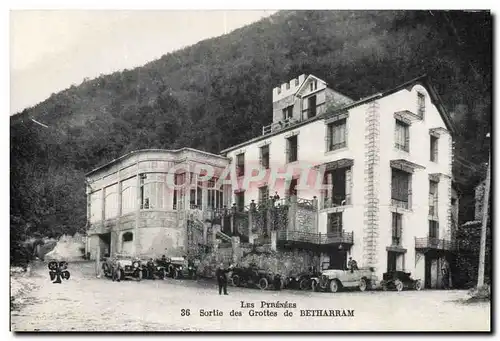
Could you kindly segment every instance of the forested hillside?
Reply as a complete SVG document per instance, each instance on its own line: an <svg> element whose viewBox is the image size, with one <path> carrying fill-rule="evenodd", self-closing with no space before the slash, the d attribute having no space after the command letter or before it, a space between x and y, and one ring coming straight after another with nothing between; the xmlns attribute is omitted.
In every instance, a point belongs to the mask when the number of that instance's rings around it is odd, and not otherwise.
<svg viewBox="0 0 500 341"><path fill-rule="evenodd" d="M457 154L475 163L487 161L487 151L484 136L491 127L491 18L489 13L471 13L423 11L411 12L285 11L224 36L203 41L193 46L166 55L144 66L89 80L52 96L36 106L11 117L11 240L39 231L57 234L64 232L72 233L84 227L86 222L85 173L129 151L144 148L175 148L186 146L217 153L224 148L260 134L262 126L271 123L272 88L303 73L311 73L327 81L330 87L353 98L360 98L392 87L423 74L430 75L447 108L452 114L460 134L457 138ZM464 167L464 178L473 181L480 175ZM30 117L50 126L46 129L33 123Z"/></svg>

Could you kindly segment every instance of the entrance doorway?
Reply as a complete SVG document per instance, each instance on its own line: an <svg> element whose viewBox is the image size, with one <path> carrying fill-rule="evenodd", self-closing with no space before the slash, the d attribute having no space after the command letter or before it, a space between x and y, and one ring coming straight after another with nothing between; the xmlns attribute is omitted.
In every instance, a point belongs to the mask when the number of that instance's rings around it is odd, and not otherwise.
<svg viewBox="0 0 500 341"><path fill-rule="evenodd" d="M110 256L111 251L110 247L111 243L111 233L102 233L104 234L99 234L99 246L101 258L102 257Z"/></svg>
<svg viewBox="0 0 500 341"><path fill-rule="evenodd" d="M329 269L344 270L346 269L347 259L347 254L345 251L341 250L333 250L328 252L329 257L330 261L329 265Z"/></svg>

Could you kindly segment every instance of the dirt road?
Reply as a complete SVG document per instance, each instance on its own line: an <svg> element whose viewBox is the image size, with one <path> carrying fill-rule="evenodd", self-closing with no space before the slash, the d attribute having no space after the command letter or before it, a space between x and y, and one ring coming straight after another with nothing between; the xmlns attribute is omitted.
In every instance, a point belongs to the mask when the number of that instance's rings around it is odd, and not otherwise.
<svg viewBox="0 0 500 341"><path fill-rule="evenodd" d="M117 283L107 279L96 279L92 274L92 264L86 263L70 264L71 279L60 284L51 284L47 269L37 268L31 278L39 287L29 294L28 303L11 314L12 331L240 331L387 331L391 330L406 331L490 331L490 305L485 303L464 305L455 301L465 296L465 291L445 291L363 292L320 293L285 290L279 292L229 287L229 296L219 296L214 283L206 281L173 280L157 281L124 281ZM269 303L288 303L288 307L275 308L262 306L262 301ZM325 310L334 316L313 316L311 310ZM231 310L241 312L241 316L231 316ZM284 316L286 311L291 312L294 316Z"/></svg>

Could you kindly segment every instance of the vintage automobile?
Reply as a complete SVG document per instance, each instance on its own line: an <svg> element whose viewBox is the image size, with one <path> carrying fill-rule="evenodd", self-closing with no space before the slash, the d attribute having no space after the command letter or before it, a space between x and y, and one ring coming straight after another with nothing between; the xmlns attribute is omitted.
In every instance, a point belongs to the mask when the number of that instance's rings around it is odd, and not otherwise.
<svg viewBox="0 0 500 341"><path fill-rule="evenodd" d="M257 287L263 290L269 289L270 284L275 289L280 289L284 287L284 282L279 275L275 275L268 271L263 270L258 268L255 264L251 264L250 266L246 267L233 267L230 277L233 285L239 287L243 286L252 287ZM279 282L279 288L277 287Z"/></svg>
<svg viewBox="0 0 500 341"><path fill-rule="evenodd" d="M143 275L141 262L138 258L128 255L120 255L120 254L113 257L107 257L105 258L102 266L103 272L106 277L110 277L114 280L120 281L126 278L131 278L141 282Z"/></svg>
<svg viewBox="0 0 500 341"><path fill-rule="evenodd" d="M161 259L159 259L153 260L151 257L150 259L144 262L140 263L145 264L142 268L143 275L143 279L166 279L167 275L167 269L165 265L164 266Z"/></svg>
<svg viewBox="0 0 500 341"><path fill-rule="evenodd" d="M403 271L390 271L392 272L387 272L383 274L383 278L380 284L383 290L386 291L392 289L394 289L398 291L402 291L404 289L414 289L418 291L422 289L422 283L420 279L412 279L411 274Z"/></svg>
<svg viewBox="0 0 500 341"><path fill-rule="evenodd" d="M289 276L286 280L286 287L290 289L309 290L312 288L312 284L313 278L319 278L320 274L311 267L308 271L300 273L294 276Z"/></svg>
<svg viewBox="0 0 500 341"><path fill-rule="evenodd" d="M197 267L194 261L189 261L184 257L166 257L166 263L167 275L172 278L177 279L184 278L193 279L197 279Z"/></svg>
<svg viewBox="0 0 500 341"><path fill-rule="evenodd" d="M320 277L313 277L311 282L313 291L328 291L335 293L344 288L358 288L361 292L370 289L376 285L376 278L373 268L360 268L352 271L350 270L328 269L322 271Z"/></svg>

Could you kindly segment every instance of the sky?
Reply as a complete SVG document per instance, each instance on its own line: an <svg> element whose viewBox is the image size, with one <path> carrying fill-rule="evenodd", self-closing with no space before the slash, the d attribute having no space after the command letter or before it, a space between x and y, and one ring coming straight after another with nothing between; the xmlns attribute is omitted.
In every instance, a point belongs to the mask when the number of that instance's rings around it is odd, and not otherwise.
<svg viewBox="0 0 500 341"><path fill-rule="evenodd" d="M215 11L129 10L12 10L10 15L10 115L15 114L44 100L52 94L81 83L86 76L91 79L100 75L143 65L158 58L167 53L209 38L219 36L275 13L275 11L252 10L244 11Z"/></svg>

